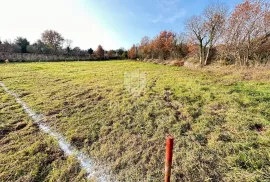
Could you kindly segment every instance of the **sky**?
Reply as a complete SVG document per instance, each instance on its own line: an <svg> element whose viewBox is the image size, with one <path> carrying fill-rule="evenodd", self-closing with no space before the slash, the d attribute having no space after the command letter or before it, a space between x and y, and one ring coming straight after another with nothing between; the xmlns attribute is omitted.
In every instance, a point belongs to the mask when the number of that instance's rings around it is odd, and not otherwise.
<svg viewBox="0 0 270 182"><path fill-rule="evenodd" d="M91 48L96 49L98 45L102 45L106 50L115 49L122 47L126 49L130 48L134 44L139 43L143 36L153 37L163 30L171 30L175 32L179 32L184 31L184 24L186 19L193 15L200 14L207 5L216 1L204 0L0 0L0 39L13 41L16 37L20 36L25 37L32 43L41 38L41 33L48 29L54 30L62 34L65 39L73 40L72 47L78 46L83 49ZM228 7L232 11L234 6L242 2L242 0L222 0Z"/></svg>

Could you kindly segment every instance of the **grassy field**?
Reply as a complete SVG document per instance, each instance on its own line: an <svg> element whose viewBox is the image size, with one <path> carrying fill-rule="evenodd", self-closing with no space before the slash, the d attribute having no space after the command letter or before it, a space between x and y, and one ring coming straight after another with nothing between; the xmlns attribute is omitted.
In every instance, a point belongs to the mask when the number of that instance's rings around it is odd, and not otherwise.
<svg viewBox="0 0 270 182"><path fill-rule="evenodd" d="M73 157L66 158L53 139L40 132L35 124L33 124L30 118L23 111L20 105L16 103L14 98L4 92L3 88L0 88L0 142L0 181L22 181L20 182L30 181L86 181L86 176L83 170L81 171L79 164Z"/></svg>
<svg viewBox="0 0 270 182"><path fill-rule="evenodd" d="M0 65L0 79L8 88L17 93L33 110L46 116L46 123L63 135L76 147L88 153L90 157L102 164L108 166L119 181L162 181L164 172L165 140L166 135L173 135L175 140L172 176L172 181L270 181L270 71L266 70L253 72L227 71L214 71L202 69L189 70L184 68L126 61L111 61L109 62L73 62L51 63L32 63ZM81 171L77 162L72 157L66 158L53 140L38 130L11 96L8 96L0 87L0 181L14 181L18 179L22 181L48 180L55 181L72 181L85 179L85 172Z"/></svg>

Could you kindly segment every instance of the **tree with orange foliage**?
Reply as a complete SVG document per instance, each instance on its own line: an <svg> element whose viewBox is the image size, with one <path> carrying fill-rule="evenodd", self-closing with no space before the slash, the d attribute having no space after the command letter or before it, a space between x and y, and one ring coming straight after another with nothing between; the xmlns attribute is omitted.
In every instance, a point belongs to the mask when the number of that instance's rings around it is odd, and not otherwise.
<svg viewBox="0 0 270 182"><path fill-rule="evenodd" d="M196 44L193 43L195 42L188 42L187 45L188 53L193 56L195 55L199 52L198 45Z"/></svg>
<svg viewBox="0 0 270 182"><path fill-rule="evenodd" d="M95 55L100 59L104 59L104 52L105 52L102 46L100 44L95 52Z"/></svg>
<svg viewBox="0 0 270 182"><path fill-rule="evenodd" d="M270 3L268 2L266 2L262 5L264 6L263 15L264 21L263 26L264 24L264 30L265 34L269 34L270 32Z"/></svg>
<svg viewBox="0 0 270 182"><path fill-rule="evenodd" d="M149 47L149 50L151 59L157 58L158 56L158 49L156 45L157 45L156 41L157 43L157 38L154 38L150 43L148 47Z"/></svg>
<svg viewBox="0 0 270 182"><path fill-rule="evenodd" d="M246 0L246 1L236 6L234 10L229 19L228 27L228 31L226 35L227 43L228 50L234 55L235 59L239 61L240 65L249 65L249 60L253 57L255 52L261 44L260 37L266 36L269 32L269 23L270 22L266 23L268 17L269 21L269 3L259 0ZM268 30L266 29L268 25Z"/></svg>
<svg viewBox="0 0 270 182"><path fill-rule="evenodd" d="M137 46L136 48L135 43L128 52L128 58L131 59L136 59L137 57Z"/></svg>
<svg viewBox="0 0 270 182"><path fill-rule="evenodd" d="M171 52L174 50L176 42L175 40L176 34L174 32L168 31L164 31L160 32L159 36L157 36L153 43L155 48L158 52L158 55L159 59L166 59L171 58Z"/></svg>

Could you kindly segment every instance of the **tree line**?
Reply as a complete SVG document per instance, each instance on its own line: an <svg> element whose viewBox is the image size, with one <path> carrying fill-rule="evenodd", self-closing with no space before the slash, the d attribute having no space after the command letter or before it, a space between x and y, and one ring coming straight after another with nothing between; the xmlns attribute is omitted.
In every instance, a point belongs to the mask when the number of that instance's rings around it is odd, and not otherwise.
<svg viewBox="0 0 270 182"><path fill-rule="evenodd" d="M124 59L127 58L127 51L123 48L121 48L114 50L105 51L101 45L100 45L94 50L91 48L84 50L79 47L71 48L72 40L64 38L61 34L56 31L52 30L46 30L41 34L41 38L32 44L25 38L21 37L17 37L13 42L8 40L2 41L0 39L0 52L17 53L25 53L38 54L55 55L59 55L81 57L94 57L100 59L116 59L120 58Z"/></svg>
<svg viewBox="0 0 270 182"><path fill-rule="evenodd" d="M186 20L185 25L185 32L179 33L171 31L163 31L157 36L152 39L146 36L142 38L140 43L131 47L128 52L128 57L131 59L146 59L150 60L157 59L163 60L174 59L182 59L195 58L203 66L217 60L222 61L223 64L251 65L260 64L268 64L270 59L270 4L268 1L260 0L245 0L244 2L235 6L232 12L228 12L228 8L226 4L218 3L212 3L205 8L202 14L193 16Z"/></svg>

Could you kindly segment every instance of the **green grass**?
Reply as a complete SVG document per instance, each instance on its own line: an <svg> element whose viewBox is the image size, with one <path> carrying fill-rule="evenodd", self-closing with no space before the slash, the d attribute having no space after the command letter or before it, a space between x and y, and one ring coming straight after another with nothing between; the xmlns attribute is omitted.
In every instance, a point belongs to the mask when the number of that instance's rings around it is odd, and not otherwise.
<svg viewBox="0 0 270 182"><path fill-rule="evenodd" d="M166 135L173 135L175 140L172 175L172 181L270 181L270 131L269 127L270 115L270 81L266 79L246 79L237 72L226 73L206 71L197 69L191 70L183 68L146 63L125 61L111 61L109 62L74 62L52 63L35 63L0 65L0 80L9 88L20 95L22 99L35 111L46 115L48 124L66 137L70 142L86 152L103 165L109 166L118 180L123 181L162 181L164 172L165 140ZM21 144L31 148L40 145L38 138L44 138L43 142L55 151L59 151L51 139L44 134L31 134L32 125L19 106L9 107L10 111L5 113L5 105L16 101L6 96L1 90L1 113L0 117L2 130L9 127L13 115L17 124L24 115L27 125L23 130L30 133L27 138L13 139L19 142L14 149L5 150L1 149L1 164L17 166L12 171L1 166L0 179L4 179L7 175L27 177L28 173L20 173L21 165L16 165L16 161L22 158L21 154L15 155L13 160L9 160L9 152L18 153ZM135 96L126 85L125 73L146 73L146 87ZM56 165L52 178L55 179L63 174L63 168ZM40 159L36 156L29 155L30 162L46 160L46 156ZM64 166L75 165L75 161L61 160ZM83 175L74 169L70 179ZM131 79L131 90L137 87L136 79ZM12 136L4 133L1 143ZM28 140L34 140L35 145L24 143ZM52 177L48 174L46 179ZM6 146L10 144L0 144Z"/></svg>
<svg viewBox="0 0 270 182"><path fill-rule="evenodd" d="M23 111L20 105L16 103L13 97L5 93L4 88L0 88L0 142L0 181L60 181L86 181L86 175L84 171L81 171L79 163L72 157L66 158L53 139L40 132L37 126L33 124L31 120Z"/></svg>

